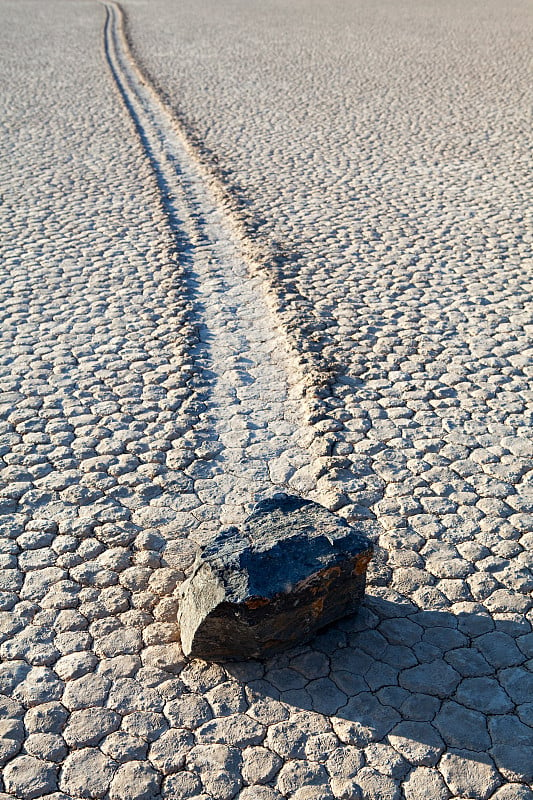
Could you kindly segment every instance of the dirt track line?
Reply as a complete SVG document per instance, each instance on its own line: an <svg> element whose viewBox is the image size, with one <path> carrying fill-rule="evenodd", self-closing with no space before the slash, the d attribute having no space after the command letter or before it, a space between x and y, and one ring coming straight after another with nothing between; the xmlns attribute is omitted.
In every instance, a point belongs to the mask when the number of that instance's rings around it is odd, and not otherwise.
<svg viewBox="0 0 533 800"><path fill-rule="evenodd" d="M281 457L298 469L309 461L309 456L299 444L303 432L301 403L291 395L291 381L298 380L298 369L286 351L286 338L269 306L265 287L258 275L252 275L227 219L210 191L208 181L173 119L149 83L145 81L132 59L124 33L121 7L107 2L104 38L105 55L118 90L134 124L157 178L164 207L177 242L180 260L185 261L189 285L183 289L193 295L200 342L191 354L197 378L194 390L203 389L198 416L194 423L197 438L210 441L209 447L215 454L201 479L200 500L221 507L223 521L236 521L251 502L272 491L273 486L283 485L283 479L273 480L269 467Z"/></svg>

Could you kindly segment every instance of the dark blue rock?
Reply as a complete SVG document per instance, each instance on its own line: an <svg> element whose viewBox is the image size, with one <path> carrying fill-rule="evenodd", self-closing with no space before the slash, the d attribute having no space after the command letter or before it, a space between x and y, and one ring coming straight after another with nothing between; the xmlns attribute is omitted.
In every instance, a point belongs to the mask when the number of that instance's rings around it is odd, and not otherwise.
<svg viewBox="0 0 533 800"><path fill-rule="evenodd" d="M333 621L356 611L364 594L367 567L374 547L363 531L368 532L370 524L361 522L358 530L349 526L347 522L316 503L293 496L277 495L271 499L261 502L240 529L230 528L219 533L197 558L192 575L181 587L178 620L181 630L182 646L186 655L211 660L243 659L268 656L285 648L310 639L316 631Z"/></svg>

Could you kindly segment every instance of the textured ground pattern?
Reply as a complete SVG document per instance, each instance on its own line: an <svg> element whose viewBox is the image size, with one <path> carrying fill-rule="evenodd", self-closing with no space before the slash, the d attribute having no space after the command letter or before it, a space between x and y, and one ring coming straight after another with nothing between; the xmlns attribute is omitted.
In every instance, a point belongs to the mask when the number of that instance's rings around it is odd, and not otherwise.
<svg viewBox="0 0 533 800"><path fill-rule="evenodd" d="M126 3L128 37L135 57L180 122L184 138L130 62L116 10L83 0L0 0L1 128L0 559L0 800L533 800L533 576L531 332L531 247L527 237L526 4L521 2L377 2L136 0ZM253 502L277 489L303 495L375 530L376 554L363 609L303 646L270 660L218 665L182 657L176 623L177 593L198 548L221 524L240 520Z"/></svg>

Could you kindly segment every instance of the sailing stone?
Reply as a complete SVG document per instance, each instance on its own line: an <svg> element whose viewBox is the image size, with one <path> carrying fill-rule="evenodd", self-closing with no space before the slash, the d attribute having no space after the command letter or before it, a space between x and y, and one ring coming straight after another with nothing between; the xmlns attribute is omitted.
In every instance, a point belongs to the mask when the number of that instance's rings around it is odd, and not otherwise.
<svg viewBox="0 0 533 800"><path fill-rule="evenodd" d="M220 532L197 557L191 576L181 585L178 617L183 650L187 656L216 661L265 657L291 646L307 641L320 629L338 619L356 612L364 594L367 566L373 554L373 546L366 534L372 531L371 523L358 523L358 529L318 504L295 496L279 494L257 505L240 529L232 527Z"/></svg>

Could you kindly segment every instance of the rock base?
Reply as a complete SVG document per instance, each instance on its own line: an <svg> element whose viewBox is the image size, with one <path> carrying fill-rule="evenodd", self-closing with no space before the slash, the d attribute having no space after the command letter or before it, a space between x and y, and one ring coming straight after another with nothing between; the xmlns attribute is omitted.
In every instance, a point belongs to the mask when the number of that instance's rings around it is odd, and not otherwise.
<svg viewBox="0 0 533 800"><path fill-rule="evenodd" d="M359 531L350 527L346 521L313 502L286 495L277 495L258 505L241 529L230 528L221 532L198 556L191 576L181 587L178 620L180 626L183 651L188 656L217 661L265 657L311 638L320 628L356 611L364 594L367 566L372 556L374 546L364 533L369 531L368 523L361 523Z"/></svg>

